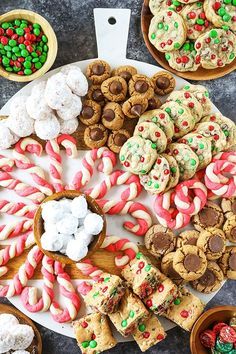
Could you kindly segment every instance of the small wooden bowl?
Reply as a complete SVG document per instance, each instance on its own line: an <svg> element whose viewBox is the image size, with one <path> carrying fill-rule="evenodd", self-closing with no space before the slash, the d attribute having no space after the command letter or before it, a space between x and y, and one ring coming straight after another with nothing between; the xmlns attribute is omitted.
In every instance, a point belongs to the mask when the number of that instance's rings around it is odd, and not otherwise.
<svg viewBox="0 0 236 354"><path fill-rule="evenodd" d="M222 77L236 69L236 59L231 63L220 68L212 69L207 70L201 67L197 70L193 72L189 71L185 72L176 71L175 69L171 68L165 58L165 53L160 52L153 46L149 40L148 35L150 23L153 16L149 8L149 0L144 0L142 8L141 17L141 27L143 35L144 40L148 50L155 60L165 69L173 73L178 76L182 77L186 79L195 80L209 80L218 78Z"/></svg>
<svg viewBox="0 0 236 354"><path fill-rule="evenodd" d="M3 304L0 304L0 314L11 314L13 315L18 319L20 324L25 324L31 326L34 331L35 335L32 344L26 350L32 353L42 354L42 341L40 333L37 328L31 320L25 315L15 308L15 307Z"/></svg>
<svg viewBox="0 0 236 354"><path fill-rule="evenodd" d="M85 258L89 258L95 251L99 249L103 242L106 236L106 219L102 210L98 205L94 199L87 195L74 190L68 190L66 191L58 192L44 199L43 203L53 200L59 200L63 198L73 199L81 195L85 196L90 210L93 212L98 214L102 216L104 223L103 229L100 234L94 236L94 240L89 246L89 250ZM42 218L42 208L40 205L34 217L34 236L37 244L44 254L53 259L61 262L65 264L72 264L77 263L66 256L58 252L54 252L48 251L43 249L41 243L41 237L44 232L44 221Z"/></svg>
<svg viewBox="0 0 236 354"><path fill-rule="evenodd" d="M38 70L34 73L30 75L21 76L11 72L7 72L1 65L0 68L0 76L12 81L21 82L26 82L34 80L44 75L51 67L56 59L58 47L57 39L55 33L53 29L47 20L40 15L32 11L21 9L17 9L6 13L0 16L0 23L11 21L17 19L23 19L27 20L32 23L37 23L41 26L43 31L48 39L48 52L47 59L42 68Z"/></svg>
<svg viewBox="0 0 236 354"><path fill-rule="evenodd" d="M236 316L236 306L220 306L211 309L202 314L197 321L194 326L191 333L190 342L191 353L194 354L209 354L209 352L201 343L199 337L201 332L212 327L215 323L222 322L228 323L231 318Z"/></svg>

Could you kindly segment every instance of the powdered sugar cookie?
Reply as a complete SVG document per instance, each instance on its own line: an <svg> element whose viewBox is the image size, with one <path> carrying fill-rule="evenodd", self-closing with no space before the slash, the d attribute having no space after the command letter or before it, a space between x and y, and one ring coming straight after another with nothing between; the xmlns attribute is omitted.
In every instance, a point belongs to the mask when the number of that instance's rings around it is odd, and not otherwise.
<svg viewBox="0 0 236 354"><path fill-rule="evenodd" d="M169 52L169 51L165 53L165 57L168 62L169 65L174 69L178 71L184 72L187 71L196 71L200 65L200 63L196 55L196 51L194 47L194 42L188 41L186 41L182 47L178 50L176 50Z"/></svg>
<svg viewBox="0 0 236 354"><path fill-rule="evenodd" d="M184 86L182 90L189 92L197 99L202 106L203 110L203 115L206 115L210 113L212 108L212 106L211 102L209 98L209 93L207 89L202 85L194 85L188 84Z"/></svg>
<svg viewBox="0 0 236 354"><path fill-rule="evenodd" d="M6 327L5 328L19 324L19 321L18 320L14 315L6 313L2 313L1 315L0 313L0 327L2 328Z"/></svg>
<svg viewBox="0 0 236 354"><path fill-rule="evenodd" d="M88 82L86 77L82 72L79 67L78 67L74 65L73 66L69 66L68 71L66 75L66 82L69 87L73 93L79 96L84 96L87 94L88 88Z"/></svg>
<svg viewBox="0 0 236 354"><path fill-rule="evenodd" d="M204 9L206 13L208 19L213 23L215 27L220 27L225 26L226 28L230 28L231 30L236 31L236 11L235 7L236 5L234 1L212 0L205 0L204 3Z"/></svg>
<svg viewBox="0 0 236 354"><path fill-rule="evenodd" d="M167 144L167 139L165 134L155 123L151 122L139 122L141 123L137 124L133 135L142 137L144 139L148 139L157 145L156 146L157 152L161 153L165 151Z"/></svg>
<svg viewBox="0 0 236 354"><path fill-rule="evenodd" d="M7 149L11 147L14 143L14 139L15 141L13 134L8 127L4 124L0 124L0 149Z"/></svg>
<svg viewBox="0 0 236 354"><path fill-rule="evenodd" d="M163 10L153 17L150 24L149 31L149 40L159 51L164 52L175 50L180 48L186 39L186 26L182 17L178 14L171 10Z"/></svg>
<svg viewBox="0 0 236 354"><path fill-rule="evenodd" d="M81 112L82 106L81 98L74 94L72 94L72 98L69 104L66 104L58 110L57 111L57 115L63 120L68 120L77 118Z"/></svg>
<svg viewBox="0 0 236 354"><path fill-rule="evenodd" d="M174 101L189 108L190 111L196 122L200 121L200 118L201 120L203 114L203 110L202 106L192 93L179 90L180 91L176 91L172 92L168 98L168 101Z"/></svg>
<svg viewBox="0 0 236 354"><path fill-rule="evenodd" d="M12 101L11 105L9 118L6 121L6 126L15 134L20 137L25 137L31 135L34 131L34 123L35 121L31 118L27 112L25 105L26 99L26 97L18 97Z"/></svg>
<svg viewBox="0 0 236 354"><path fill-rule="evenodd" d="M65 121L66 120L59 119L60 127L60 133L63 134L72 134L77 130L79 123L77 118L76 118Z"/></svg>
<svg viewBox="0 0 236 354"><path fill-rule="evenodd" d="M11 329L8 327L8 329L0 327L0 353L3 353L7 352L12 349L15 340L12 334L7 330Z"/></svg>
<svg viewBox="0 0 236 354"><path fill-rule="evenodd" d="M214 155L223 150L226 148L226 138L221 128L217 123L211 122L204 122L197 124L195 131L199 133L205 137L210 139L212 147L212 154Z"/></svg>
<svg viewBox="0 0 236 354"><path fill-rule="evenodd" d="M69 87L67 86L66 81L66 77L63 73L59 72L48 79L46 84L44 96L47 103L52 109L56 109L57 110L62 109L64 105L69 105L72 100L72 93Z"/></svg>
<svg viewBox="0 0 236 354"><path fill-rule="evenodd" d="M60 124L56 116L52 113L48 118L48 119L44 121L38 120L35 121L35 132L37 136L41 139L46 140L50 140L55 138L59 135L60 131Z"/></svg>
<svg viewBox="0 0 236 354"><path fill-rule="evenodd" d="M27 99L25 105L26 103L26 109L30 117L36 120L43 120L47 119L48 115L52 113L52 110L47 103L44 95L46 86L46 80L35 85L32 89L31 94Z"/></svg>
<svg viewBox="0 0 236 354"><path fill-rule="evenodd" d="M34 336L34 332L31 326L27 325L20 324L15 326L14 327L12 331L12 332L15 342L11 349L18 350L23 350L28 348L31 344L33 340Z"/></svg>
<svg viewBox="0 0 236 354"><path fill-rule="evenodd" d="M150 10L154 16L155 15L158 14L160 11L168 9L172 9L173 11L180 12L183 8L185 6L178 1L174 0L150 0L149 2L149 6Z"/></svg>

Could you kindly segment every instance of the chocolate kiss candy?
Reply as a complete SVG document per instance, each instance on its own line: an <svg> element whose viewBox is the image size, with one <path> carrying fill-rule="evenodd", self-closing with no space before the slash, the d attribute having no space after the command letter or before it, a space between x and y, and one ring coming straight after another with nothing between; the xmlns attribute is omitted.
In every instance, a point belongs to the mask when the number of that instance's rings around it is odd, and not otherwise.
<svg viewBox="0 0 236 354"><path fill-rule="evenodd" d="M115 95L117 95L121 93L122 91L122 84L118 81L114 81L110 84L109 88L110 92Z"/></svg>
<svg viewBox="0 0 236 354"><path fill-rule="evenodd" d="M232 211L236 216L236 200L234 200L231 206L232 210Z"/></svg>
<svg viewBox="0 0 236 354"><path fill-rule="evenodd" d="M119 146L123 146L126 141L127 141L127 137L123 134L117 133L114 138L114 141L115 145Z"/></svg>
<svg viewBox="0 0 236 354"><path fill-rule="evenodd" d="M119 77L120 75L124 80L129 81L130 80L132 76L130 72L126 71L123 71L119 73Z"/></svg>
<svg viewBox="0 0 236 354"><path fill-rule="evenodd" d="M106 109L105 111L104 109L103 116L101 116L107 120L107 121L111 121L115 118L115 114L113 110L111 109Z"/></svg>
<svg viewBox="0 0 236 354"><path fill-rule="evenodd" d="M233 228L232 229L230 233L230 234L235 241L236 239L236 227L235 227Z"/></svg>
<svg viewBox="0 0 236 354"><path fill-rule="evenodd" d="M102 65L104 64L94 64L92 67L92 71L94 75L98 75L99 76L104 74L105 70L104 66Z"/></svg>
<svg viewBox="0 0 236 354"><path fill-rule="evenodd" d="M194 254L188 254L184 259L184 266L188 271L192 272L196 272L200 268L200 264L201 264L199 256Z"/></svg>
<svg viewBox="0 0 236 354"><path fill-rule="evenodd" d="M101 90L100 89L96 89L96 91L95 89L92 95L93 100L97 102L102 102L104 99L104 97Z"/></svg>
<svg viewBox="0 0 236 354"><path fill-rule="evenodd" d="M168 88L170 84L170 80L168 78L164 77L160 77L156 80L156 84L158 88L162 89L166 89Z"/></svg>
<svg viewBox="0 0 236 354"><path fill-rule="evenodd" d="M143 108L141 104L135 104L130 110L131 114L136 116L139 117L142 113Z"/></svg>
<svg viewBox="0 0 236 354"><path fill-rule="evenodd" d="M103 131L99 128L93 128L92 130L91 128L90 135L91 139L95 141L97 141L102 140L104 136Z"/></svg>
<svg viewBox="0 0 236 354"><path fill-rule="evenodd" d="M135 84L134 86L136 91L140 93L144 93L148 90L149 86L147 82L143 80L138 80Z"/></svg>
<svg viewBox="0 0 236 354"><path fill-rule="evenodd" d="M81 114L84 119L89 119L94 115L94 111L92 107L88 106L85 105L82 110Z"/></svg>

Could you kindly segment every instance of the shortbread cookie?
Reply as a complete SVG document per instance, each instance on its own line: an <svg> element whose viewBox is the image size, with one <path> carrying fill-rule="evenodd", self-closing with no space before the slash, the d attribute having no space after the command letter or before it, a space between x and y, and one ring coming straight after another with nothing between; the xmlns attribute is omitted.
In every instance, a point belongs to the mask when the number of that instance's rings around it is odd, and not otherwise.
<svg viewBox="0 0 236 354"><path fill-rule="evenodd" d="M201 104L192 93L188 92L186 92L183 90L178 90L180 91L176 91L172 92L168 98L168 101L174 101L189 108L190 111L196 122L200 121L203 115L203 108Z"/></svg>
<svg viewBox="0 0 236 354"><path fill-rule="evenodd" d="M220 126L216 123L212 122L203 122L198 124L197 124L194 131L198 132L206 138L208 138L211 142L211 146L213 156L214 155L223 150L225 150L226 146L226 137Z"/></svg>
<svg viewBox="0 0 236 354"><path fill-rule="evenodd" d="M213 29L203 34L197 39L195 43L195 47L197 51L197 53L200 57L200 62L203 68L208 69L212 69L225 66L225 65L230 63L234 60L236 52L236 36L231 31L222 29Z"/></svg>
<svg viewBox="0 0 236 354"><path fill-rule="evenodd" d="M185 144L173 143L168 146L166 153L174 157L178 163L180 175L180 180L182 181L187 180L193 177L196 172L198 167L199 161L197 156L188 145Z"/></svg>
<svg viewBox="0 0 236 354"><path fill-rule="evenodd" d="M155 144L150 141L137 136L129 138L122 147L119 155L121 164L123 165L125 169L135 174L147 174L151 170L152 166L157 158L156 144Z"/></svg>
<svg viewBox="0 0 236 354"><path fill-rule="evenodd" d="M149 111L150 110L154 110L160 108L162 104L161 100L159 99L157 95L155 95L150 99L148 101L148 106L147 110Z"/></svg>
<svg viewBox="0 0 236 354"><path fill-rule="evenodd" d="M187 281L192 281L201 277L205 273L207 266L207 261L206 257L204 253L201 249L196 246L190 245L185 245L182 247L177 249L173 258L173 268L181 277Z"/></svg>
<svg viewBox="0 0 236 354"><path fill-rule="evenodd" d="M83 104L81 112L79 118L82 123L88 126L91 125L98 123L99 119L100 121L101 113L101 106L96 102L91 100L87 100L83 102Z"/></svg>
<svg viewBox="0 0 236 354"><path fill-rule="evenodd" d="M210 114L212 108L212 104L209 98L209 93L207 89L202 85L194 85L188 84L184 86L182 90L189 92L197 99L202 106L203 110L203 116Z"/></svg>
<svg viewBox="0 0 236 354"><path fill-rule="evenodd" d="M224 133L226 138L226 145L225 149L229 149L232 146L236 144L236 126L234 122L230 119L224 116L220 113L219 112L216 112L212 113L203 117L201 121L202 122L214 122L218 124L221 128L221 129Z"/></svg>
<svg viewBox="0 0 236 354"><path fill-rule="evenodd" d="M236 216L234 215L228 218L224 224L223 229L225 233L226 237L230 242L235 243L236 243Z"/></svg>
<svg viewBox="0 0 236 354"><path fill-rule="evenodd" d="M162 130L162 129L158 127L155 123L151 122L141 122L136 125L133 135L142 137L144 139L148 139L152 141L152 142L156 144L156 149L158 153L161 153L165 151L167 144L167 139L165 134Z"/></svg>
<svg viewBox="0 0 236 354"><path fill-rule="evenodd" d="M185 23L187 27L187 37L190 39L195 40L202 34L209 29L210 23L206 18L206 16L203 7L203 2L198 1L186 6L185 6L181 12L181 15L184 19Z"/></svg>
<svg viewBox="0 0 236 354"><path fill-rule="evenodd" d="M124 123L124 115L122 111L121 107L118 103L112 102L108 102L103 109L103 111L101 116L103 125L108 129L114 130L118 130L121 129Z"/></svg>
<svg viewBox="0 0 236 354"><path fill-rule="evenodd" d="M227 199L228 198L223 198L221 202L221 207L226 218L228 218L235 215L236 217L236 197L234 197Z"/></svg>
<svg viewBox="0 0 236 354"><path fill-rule="evenodd" d="M161 261L161 271L176 284L178 285L182 285L185 282L183 278L174 270L173 265L173 259L175 252L171 252L165 255L164 256Z"/></svg>
<svg viewBox="0 0 236 354"><path fill-rule="evenodd" d="M164 191L169 181L170 171L170 169L169 164L166 158L161 155L158 155L157 159L152 168L148 174L142 175L140 177L140 183L144 186L145 190L146 190L153 194L158 194Z"/></svg>
<svg viewBox="0 0 236 354"><path fill-rule="evenodd" d="M102 82L101 86L101 90L106 99L110 100L108 101L119 102L124 101L127 93L127 89L128 89L126 81L120 76L115 76L110 78L109 78Z"/></svg>
<svg viewBox="0 0 236 354"><path fill-rule="evenodd" d="M179 49L186 40L186 26L182 17L174 11L168 9L160 12L153 17L150 24L149 31L149 39L152 44L156 47L156 49L162 52L173 51L171 50Z"/></svg>
<svg viewBox="0 0 236 354"><path fill-rule="evenodd" d="M229 279L233 279L236 280L236 247L234 246L230 246L226 247L226 250L219 262L219 264L222 270L224 275Z"/></svg>
<svg viewBox="0 0 236 354"><path fill-rule="evenodd" d="M174 89L176 85L176 82L174 77L171 73L164 71L160 71L156 73L156 74L152 76L152 80L154 84L154 89L156 94L159 95L163 96L172 92Z"/></svg>
<svg viewBox="0 0 236 354"><path fill-rule="evenodd" d="M123 113L129 118L139 118L146 110L148 106L148 99L144 98L140 95L136 95L131 97L123 103L122 108Z"/></svg>
<svg viewBox="0 0 236 354"><path fill-rule="evenodd" d="M99 85L91 85L89 88L88 92L86 96L87 99L90 100L94 101L102 106L104 106L106 102L106 99L101 90L101 86Z"/></svg>
<svg viewBox="0 0 236 354"><path fill-rule="evenodd" d="M167 154L162 154L162 158L163 157L168 161L170 170L169 176L169 180L166 186L165 191L167 191L174 187L178 184L179 180L180 173L179 172L179 167L177 162L174 157L171 156Z"/></svg>
<svg viewBox="0 0 236 354"><path fill-rule="evenodd" d="M199 232L195 230L187 230L180 233L177 238L177 242L176 244L177 248L183 247L185 245L192 245L196 246L197 245L197 241L199 236Z"/></svg>
<svg viewBox="0 0 236 354"><path fill-rule="evenodd" d="M180 1L170 0L150 0L149 2L149 6L150 10L154 16L155 15L158 14L160 11L165 10L170 8L171 9L174 11L179 12L183 9L184 5L179 2Z"/></svg>
<svg viewBox="0 0 236 354"><path fill-rule="evenodd" d="M168 52L165 53L165 58L170 66L171 67L176 70L182 72L191 71L195 71L199 68L200 64L200 61L196 54L196 51L194 46L194 42L187 40L184 44L180 49Z"/></svg>
<svg viewBox="0 0 236 354"><path fill-rule="evenodd" d="M128 82L131 78L133 75L137 74L137 69L135 67L128 65L123 65L125 66L120 66L113 70L112 72L112 76L120 76Z"/></svg>
<svg viewBox="0 0 236 354"><path fill-rule="evenodd" d="M236 31L236 21L235 2L233 1L226 1L226 2L222 0L205 0L204 3L204 8L207 18L213 23L215 27L230 28L232 31Z"/></svg>
<svg viewBox="0 0 236 354"><path fill-rule="evenodd" d="M107 144L110 149L111 150L116 153L119 153L121 148L124 144L131 136L131 135L128 131L124 129L121 129L117 131L112 131L109 135Z"/></svg>
<svg viewBox="0 0 236 354"><path fill-rule="evenodd" d="M147 75L136 74L132 76L132 77L129 81L129 90L130 96L139 95L143 97L144 98L151 99L154 95L154 85L151 79L146 76Z"/></svg>
<svg viewBox="0 0 236 354"><path fill-rule="evenodd" d="M85 129L84 134L84 139L85 143L88 147L92 149L101 147L105 145L108 138L108 130L101 124L95 124L90 126L89 126Z"/></svg>
<svg viewBox="0 0 236 354"><path fill-rule="evenodd" d="M175 138L179 138L185 135L190 132L194 128L196 121L189 109L185 106L178 103L174 101L168 101L161 106L161 109L165 111L170 117L171 118L174 125L174 136Z"/></svg>
<svg viewBox="0 0 236 354"><path fill-rule="evenodd" d="M224 252L225 250L226 244L226 240L224 232L220 229L214 228L208 228L207 230L200 232L200 234L197 241L197 246L203 250L208 260L216 260L220 258Z"/></svg>
<svg viewBox="0 0 236 354"><path fill-rule="evenodd" d="M208 228L211 227L216 228L220 228L223 224L224 220L224 216L222 211L220 207L216 204L210 201L208 201L204 207L198 214L194 216L192 221L195 228L199 231L203 231Z"/></svg>
<svg viewBox="0 0 236 354"><path fill-rule="evenodd" d="M111 73L110 66L108 63L103 60L95 60L89 64L86 71L86 75L88 79L92 81L93 84L100 84L105 80L110 77Z"/></svg>
<svg viewBox="0 0 236 354"><path fill-rule="evenodd" d="M195 153L198 157L199 161L198 170L200 170L204 168L211 162L212 158L211 145L211 141L202 135L198 133L189 133L181 138L179 141L180 143L187 144Z"/></svg>
<svg viewBox="0 0 236 354"><path fill-rule="evenodd" d="M204 274L198 279L191 282L191 286L196 290L200 292L208 294L209 293L217 291L221 286L224 278L223 272L219 266L216 262L211 261L207 263L207 268Z"/></svg>
<svg viewBox="0 0 236 354"><path fill-rule="evenodd" d="M176 242L176 238L174 234L171 229L168 228L158 224L157 225L153 225L147 232L145 235L144 242L146 247L149 251L150 253L159 258L173 251L175 247Z"/></svg>

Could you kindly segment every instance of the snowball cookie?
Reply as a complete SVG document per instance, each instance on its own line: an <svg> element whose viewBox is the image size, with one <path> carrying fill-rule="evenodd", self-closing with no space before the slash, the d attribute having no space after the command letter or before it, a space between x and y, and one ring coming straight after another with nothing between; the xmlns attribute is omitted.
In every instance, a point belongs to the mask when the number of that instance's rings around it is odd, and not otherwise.
<svg viewBox="0 0 236 354"><path fill-rule="evenodd" d="M57 229L56 224L55 224L48 222L44 222L44 231L47 233L57 233Z"/></svg>
<svg viewBox="0 0 236 354"><path fill-rule="evenodd" d="M63 249L63 239L59 237L59 233L57 232L54 233L50 232L51 233L45 232L41 237L41 244L43 249L46 250L55 252L60 250Z"/></svg>
<svg viewBox="0 0 236 354"><path fill-rule="evenodd" d="M0 121L0 149L7 149L11 147L15 142L15 137L11 132L9 128L4 124L3 125Z"/></svg>
<svg viewBox="0 0 236 354"><path fill-rule="evenodd" d="M74 234L77 230L79 223L79 222L78 218L70 214L64 214L63 218L59 221L58 221L56 225L59 233L68 234Z"/></svg>
<svg viewBox="0 0 236 354"><path fill-rule="evenodd" d="M69 87L67 86L66 81L66 76L62 73L60 72L48 78L45 90L45 94L44 96L48 105L53 109L57 110L62 109L64 105L69 105L72 100L72 93Z"/></svg>
<svg viewBox="0 0 236 354"><path fill-rule="evenodd" d="M66 250L68 242L72 240L74 240L74 236L72 235L64 234L60 233L58 237L63 241L63 245L61 249L59 251L64 254L66 254Z"/></svg>
<svg viewBox="0 0 236 354"><path fill-rule="evenodd" d="M65 75L66 75L68 74L71 69L72 71L72 69L81 71L81 69L79 68L80 67L74 64L69 64L64 66L63 66L61 70L59 71L62 73Z"/></svg>
<svg viewBox="0 0 236 354"><path fill-rule="evenodd" d="M7 127L15 134L19 137L25 137L31 135L34 131L34 121L28 114L25 105L26 97L21 96L16 98L11 102L10 113L9 117L6 122Z"/></svg>
<svg viewBox="0 0 236 354"><path fill-rule="evenodd" d="M54 113L51 113L46 120L36 120L35 123L35 132L38 137L43 140L51 140L57 137L60 133L60 124Z"/></svg>
<svg viewBox="0 0 236 354"><path fill-rule="evenodd" d="M77 129L79 124L79 122L77 118L67 120L63 120L59 118L60 128L60 133L63 134L69 134L69 135L74 133Z"/></svg>
<svg viewBox="0 0 236 354"><path fill-rule="evenodd" d="M26 109L30 117L36 120L43 120L47 119L50 114L52 113L52 110L48 105L45 99L44 95L45 93L46 81L43 81L34 86L32 89L31 95L27 98L26 103Z"/></svg>
<svg viewBox="0 0 236 354"><path fill-rule="evenodd" d="M88 209L88 206L86 198L82 195L77 197L76 197L72 200L71 207L71 211L73 216L78 218L81 219L86 217Z"/></svg>
<svg viewBox="0 0 236 354"><path fill-rule="evenodd" d="M63 107L56 111L59 118L66 121L72 119L74 119L79 116L80 113L82 109L82 105L81 98L73 94L72 95L72 100L67 104L63 105Z"/></svg>
<svg viewBox="0 0 236 354"><path fill-rule="evenodd" d="M18 320L14 315L5 313L6 314L0 314L0 328L10 328L10 326L19 324L19 321Z"/></svg>
<svg viewBox="0 0 236 354"><path fill-rule="evenodd" d="M15 342L13 346L12 345L12 349L17 350L23 350L29 347L31 344L33 340L34 336L34 332L31 326L27 325L17 324L19 325L14 326L11 331L12 331Z"/></svg>
<svg viewBox="0 0 236 354"><path fill-rule="evenodd" d="M75 239L77 239L84 243L87 247L93 240L93 235L88 234L85 230L83 226L81 226L74 235L75 237Z"/></svg>
<svg viewBox="0 0 236 354"><path fill-rule="evenodd" d="M104 222L102 217L99 215L95 213L91 213L87 215L84 220L84 228L87 233L93 235L97 235L102 231Z"/></svg>
<svg viewBox="0 0 236 354"><path fill-rule="evenodd" d="M13 347L15 343L15 339L13 335L5 328L0 327L0 353L5 353L9 351ZM11 329L9 328L8 328L9 330Z"/></svg>
<svg viewBox="0 0 236 354"><path fill-rule="evenodd" d="M41 207L42 209L42 217L44 221L54 224L61 220L68 211L66 207L61 203L57 201L53 200L52 200L45 203L42 203Z"/></svg>
<svg viewBox="0 0 236 354"><path fill-rule="evenodd" d="M19 350L12 352L12 354L30 354L30 352L23 350Z"/></svg>
<svg viewBox="0 0 236 354"><path fill-rule="evenodd" d="M20 111L21 110L26 110L25 103L28 97L29 96L19 96L12 98L10 106L10 115L13 114L13 115Z"/></svg>
<svg viewBox="0 0 236 354"><path fill-rule="evenodd" d="M78 261L85 257L87 257L86 256L88 252L88 247L82 242L78 239L77 239L69 242L67 246L66 253L67 256L74 261Z"/></svg>
<svg viewBox="0 0 236 354"><path fill-rule="evenodd" d="M73 93L79 96L84 96L87 94L88 90L88 82L86 76L82 73L80 69L74 66L68 71L66 78L66 82L68 86L69 86Z"/></svg>
<svg viewBox="0 0 236 354"><path fill-rule="evenodd" d="M72 200L67 198L62 198L64 199L60 199L59 202L60 206L63 207L64 210L68 213L72 212L71 211L71 208Z"/></svg>

